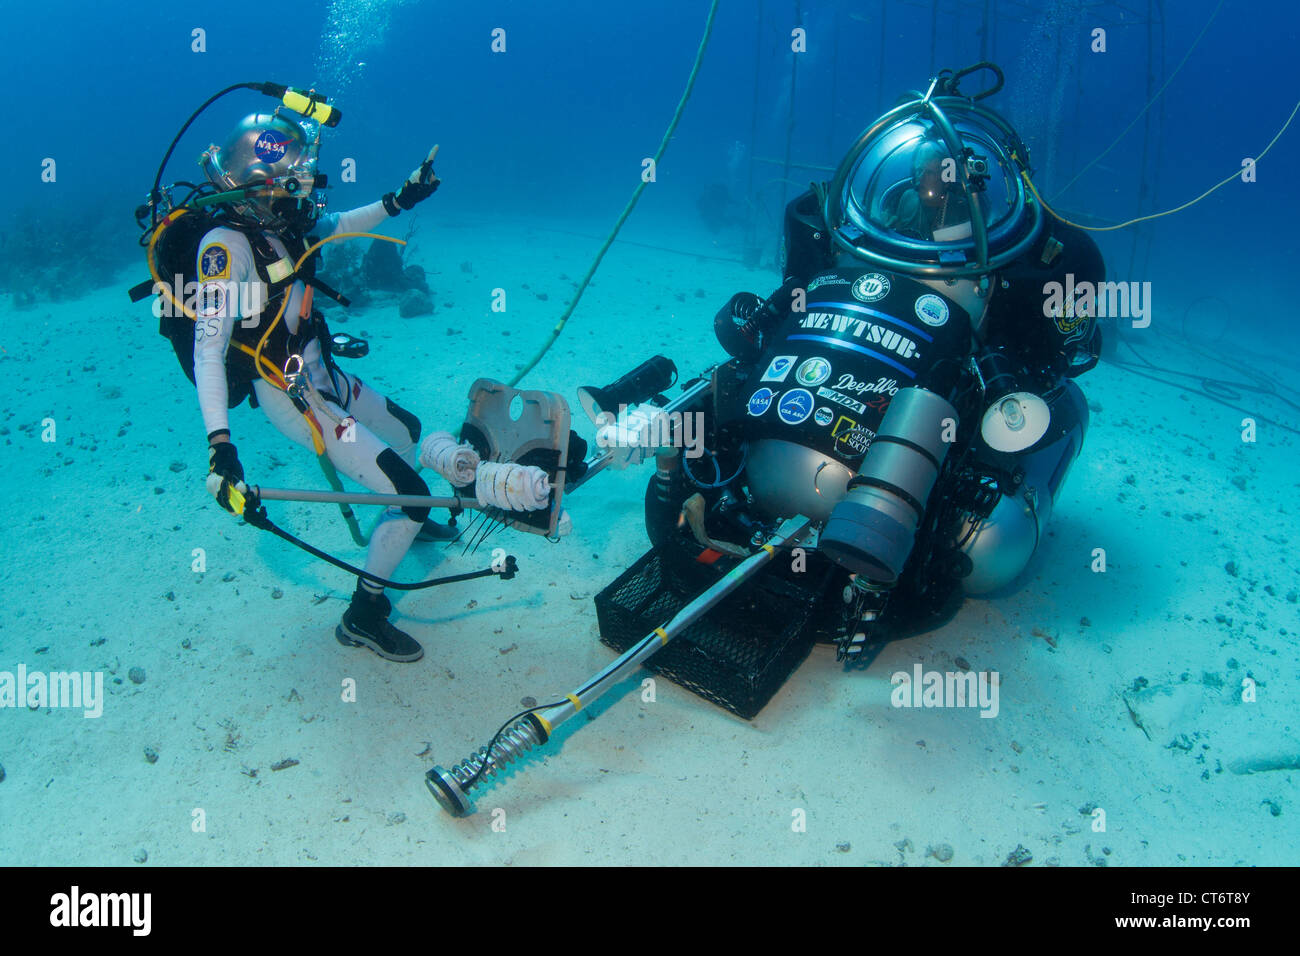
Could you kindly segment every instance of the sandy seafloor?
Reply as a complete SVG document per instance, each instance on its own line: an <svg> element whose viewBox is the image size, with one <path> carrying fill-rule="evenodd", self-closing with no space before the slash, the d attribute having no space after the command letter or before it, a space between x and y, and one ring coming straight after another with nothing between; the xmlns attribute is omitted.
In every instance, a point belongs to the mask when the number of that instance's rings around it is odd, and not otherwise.
<svg viewBox="0 0 1300 956"><path fill-rule="evenodd" d="M8 395L0 431L5 491L0 670L104 670L109 693L101 719L66 710L0 710L0 864L145 865L287 864L656 864L997 865L1022 846L1038 865L1294 864L1300 829L1294 783L1299 765L1296 438L1262 424L1256 444L1240 441L1241 413L1105 364L1079 381L1093 404L1092 427L1039 555L1012 595L970 602L941 630L889 646L868 670L847 673L819 646L756 720L746 723L662 679L653 704L630 681L494 786L476 791L479 813L462 821L444 816L424 789L424 770L464 758L528 697L553 700L613 659L598 639L592 596L646 549L641 503L649 468L599 477L568 499L576 533L559 544L504 531L491 540L517 555L522 573L512 582L478 581L400 596L397 623L425 643L426 658L410 666L337 645L332 633L355 579L227 516L201 488L207 459L197 404L146 306L125 303L131 270L84 299L3 313L0 364ZM434 427L456 427L475 377L505 377L540 344L596 250L603 226L548 229L449 222L425 216L417 257L429 270L438 312L408 321L384 304L334 326L372 338L372 355L350 367ZM572 394L578 384L602 384L657 351L676 359L684 374L721 358L710 319L732 290L775 288L774 272L617 243L564 336L525 385ZM914 666L950 671L956 657L1000 675L1000 714L891 708L889 675ZM234 436L251 482L319 488L317 465L247 407L233 412ZM348 560L361 560L333 506L271 504L275 521ZM417 543L400 577L478 570L489 557ZM1158 363L1215 373L1204 355L1153 334L1143 348ZM508 288L508 317L488 311L495 286ZM1294 422L1294 410L1270 399L1258 413ZM40 442L42 418L55 419L57 443ZM1093 548L1106 549L1107 573L1090 571ZM1257 682L1257 702L1240 701L1245 676ZM663 242L661 233L629 228L626 238ZM206 550L207 573L192 572L193 548ZM358 701L341 701L344 679L357 681ZM1278 365L1268 373L1294 384L1296 368ZM1093 806L1105 810L1105 832L1093 831Z"/></svg>

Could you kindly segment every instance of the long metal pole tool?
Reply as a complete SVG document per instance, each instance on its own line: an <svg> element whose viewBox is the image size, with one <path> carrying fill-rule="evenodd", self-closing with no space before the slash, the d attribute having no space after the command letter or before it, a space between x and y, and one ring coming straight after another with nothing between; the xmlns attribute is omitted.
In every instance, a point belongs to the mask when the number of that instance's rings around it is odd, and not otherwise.
<svg viewBox="0 0 1300 956"><path fill-rule="evenodd" d="M645 661L759 571L772 560L778 548L795 544L807 534L813 524L809 518L797 516L785 521L759 550L742 561L717 582L685 606L666 624L654 630L605 668L565 697L564 701L528 711L501 730L488 745L449 769L437 765L426 773L426 785L441 807L455 817L468 816L473 810L470 790L534 747L546 742L558 726L584 709L629 676Z"/></svg>

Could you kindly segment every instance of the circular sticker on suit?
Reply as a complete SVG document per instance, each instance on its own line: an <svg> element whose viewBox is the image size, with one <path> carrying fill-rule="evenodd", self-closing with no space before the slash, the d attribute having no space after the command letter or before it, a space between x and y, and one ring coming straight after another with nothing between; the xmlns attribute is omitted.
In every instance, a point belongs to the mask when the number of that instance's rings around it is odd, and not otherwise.
<svg viewBox="0 0 1300 956"><path fill-rule="evenodd" d="M778 407L778 416L785 423L789 425L798 425L808 419L813 413L814 401L812 394L807 389L799 388L787 392L780 400Z"/></svg>
<svg viewBox="0 0 1300 956"><path fill-rule="evenodd" d="M914 309L918 318L927 325L937 327L944 325L948 320L950 312L948 304L939 296L932 294L926 294L919 297L915 302Z"/></svg>
<svg viewBox="0 0 1300 956"><path fill-rule="evenodd" d="M819 407L814 414L814 420L818 426L828 426L831 422L833 417L833 413L828 407Z"/></svg>
<svg viewBox="0 0 1300 956"><path fill-rule="evenodd" d="M222 315L226 304L226 295L224 286L220 282L201 285L198 296L198 314L202 317L213 317Z"/></svg>
<svg viewBox="0 0 1300 956"><path fill-rule="evenodd" d="M812 357L801 363L796 372L796 379L798 383L805 386L814 387L822 384L828 380L831 374L831 364L821 357Z"/></svg>
<svg viewBox="0 0 1300 956"><path fill-rule="evenodd" d="M891 284L888 277L879 273L869 273L859 277L852 285L851 292L854 297L863 302L874 302L884 298L889 294Z"/></svg>
<svg viewBox="0 0 1300 956"><path fill-rule="evenodd" d="M763 415L770 407L775 394L771 388L760 388L751 395L747 403L747 410L749 415L757 417Z"/></svg>

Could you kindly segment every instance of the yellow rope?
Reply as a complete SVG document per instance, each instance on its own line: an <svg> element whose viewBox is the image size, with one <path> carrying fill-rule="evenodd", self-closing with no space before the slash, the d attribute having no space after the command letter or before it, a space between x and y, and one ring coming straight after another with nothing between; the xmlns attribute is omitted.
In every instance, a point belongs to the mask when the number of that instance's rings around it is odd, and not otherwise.
<svg viewBox="0 0 1300 956"><path fill-rule="evenodd" d="M1142 216L1115 225L1105 226L1089 226L1071 221L1053 209L1039 193L1026 171L1022 169L1021 176L1037 201L1051 214L1065 223L1088 231L1099 232L1119 230L1135 224L1164 217L1181 211L1199 202L1241 175L1240 171L1234 172L1195 198L1176 207L1165 211ZM1253 160L1256 164L1268 153L1285 132L1300 109L1299 100L1285 123L1261 153Z"/></svg>
<svg viewBox="0 0 1300 956"><path fill-rule="evenodd" d="M509 386L513 387L538 364L560 335L576 309L585 291L600 265L603 258L636 205L647 184L644 177L639 183L581 281L572 299L545 342L537 352L509 381ZM720 0L713 0L691 72L673 117L662 138L652 161L656 169L680 120L695 83L712 30Z"/></svg>
<svg viewBox="0 0 1300 956"><path fill-rule="evenodd" d="M371 233L353 232L351 233L337 233L318 241L307 248L295 263L291 274L295 275L310 255L323 245L341 239L366 238L391 242L404 246L406 241ZM290 297L289 292L291 285L285 288L280 307L275 317L260 340L254 353L255 364L260 377L284 391L284 386L271 379L262 370L261 353L272 332L281 320Z"/></svg>
<svg viewBox="0 0 1300 956"><path fill-rule="evenodd" d="M1101 160L1120 142L1165 91L1181 70L1197 47L1222 8L1224 0L1220 1L1196 38L1175 69L1142 109L1137 114L1133 119L1105 149L1086 165L1064 186L1059 190L1053 198L1059 198L1080 178Z"/></svg>

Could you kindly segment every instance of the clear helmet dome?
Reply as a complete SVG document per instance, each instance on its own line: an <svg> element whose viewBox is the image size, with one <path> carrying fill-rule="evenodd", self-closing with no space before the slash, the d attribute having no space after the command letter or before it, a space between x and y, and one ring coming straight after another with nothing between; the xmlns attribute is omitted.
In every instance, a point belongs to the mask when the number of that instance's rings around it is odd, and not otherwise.
<svg viewBox="0 0 1300 956"><path fill-rule="evenodd" d="M984 275L1023 253L1036 237L1043 221L1040 208L1027 193L1020 175L1025 163L1024 148L1013 130L994 113L960 97L917 98L891 111L865 131L841 163L826 196L826 221L840 250L877 266L927 277L952 277Z"/></svg>

